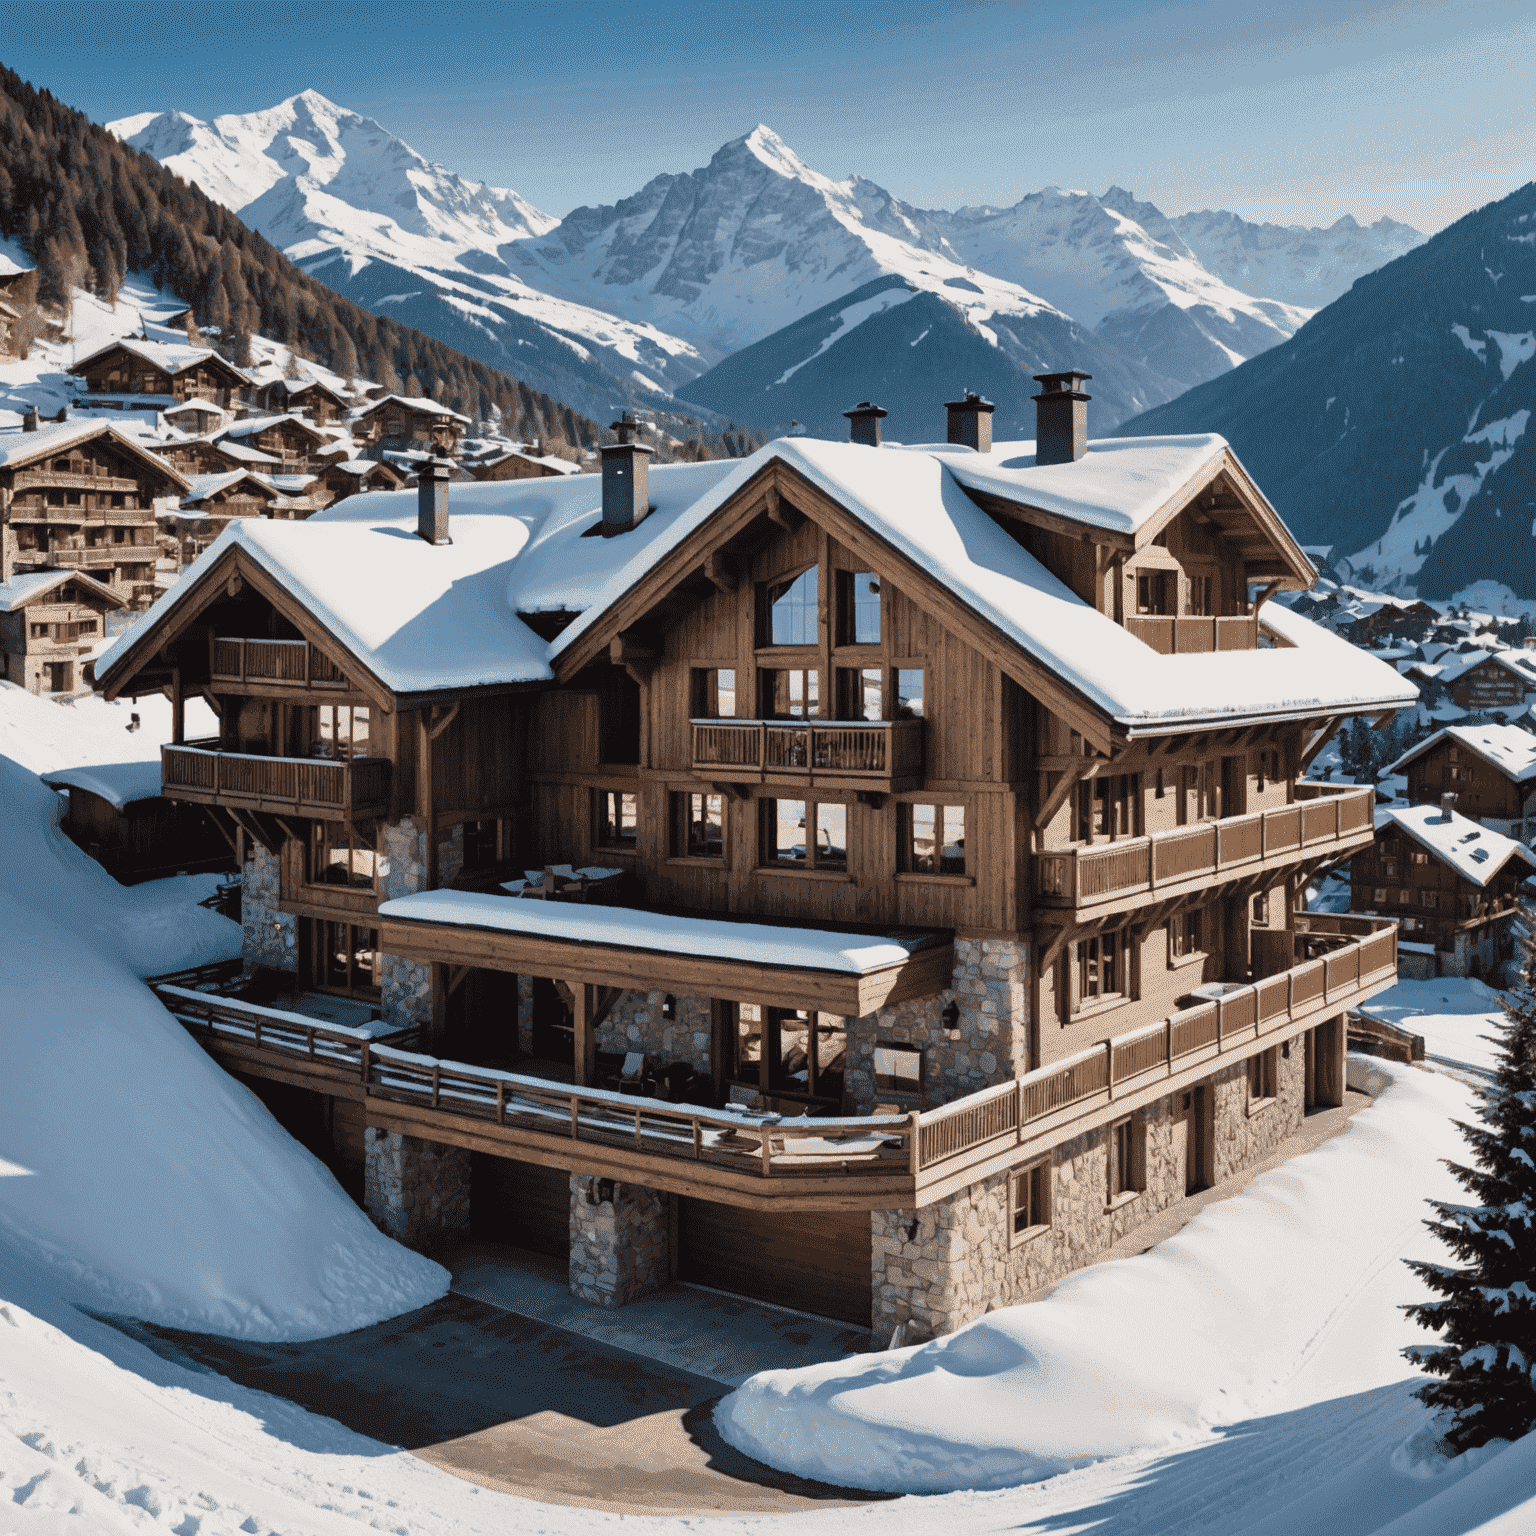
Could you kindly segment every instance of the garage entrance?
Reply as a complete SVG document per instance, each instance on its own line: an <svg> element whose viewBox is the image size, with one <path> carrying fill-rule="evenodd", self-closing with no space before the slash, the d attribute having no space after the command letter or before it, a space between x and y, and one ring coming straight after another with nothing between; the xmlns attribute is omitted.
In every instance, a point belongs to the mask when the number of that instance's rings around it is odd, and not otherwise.
<svg viewBox="0 0 1536 1536"><path fill-rule="evenodd" d="M562 1260L569 1259L570 1175L566 1170L526 1163L488 1154L471 1154L471 1234L475 1239L509 1245Z"/></svg>
<svg viewBox="0 0 1536 1536"><path fill-rule="evenodd" d="M678 1197L678 1278L866 1328L870 1327L872 1275L870 1212L778 1213L747 1210L694 1198Z"/></svg>

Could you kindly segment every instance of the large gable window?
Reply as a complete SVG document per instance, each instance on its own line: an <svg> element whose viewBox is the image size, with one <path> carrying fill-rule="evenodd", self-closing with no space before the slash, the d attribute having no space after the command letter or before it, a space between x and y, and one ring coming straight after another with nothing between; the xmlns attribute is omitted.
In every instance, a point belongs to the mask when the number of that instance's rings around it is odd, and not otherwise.
<svg viewBox="0 0 1536 1536"><path fill-rule="evenodd" d="M843 873L847 868L847 807L839 801L764 799L759 801L761 821L760 844L760 863L767 866L813 869Z"/></svg>
<svg viewBox="0 0 1536 1536"><path fill-rule="evenodd" d="M838 644L843 645L879 644L881 640L881 598L882 584L879 577L868 571L839 571L837 575L838 599Z"/></svg>
<svg viewBox="0 0 1536 1536"><path fill-rule="evenodd" d="M818 575L816 567L811 567L796 576L768 585L765 590L766 621L764 627L766 644L774 646L814 645L818 643Z"/></svg>

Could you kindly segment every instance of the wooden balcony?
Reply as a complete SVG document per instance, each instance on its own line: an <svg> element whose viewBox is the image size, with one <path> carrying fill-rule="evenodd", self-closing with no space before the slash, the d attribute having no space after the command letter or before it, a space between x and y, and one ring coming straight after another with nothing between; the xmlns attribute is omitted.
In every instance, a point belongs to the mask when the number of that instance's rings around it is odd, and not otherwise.
<svg viewBox="0 0 1536 1536"><path fill-rule="evenodd" d="M782 781L793 784L895 791L918 787L923 780L924 722L920 719L894 721L801 722L770 720L693 720L693 767L696 773L725 780L755 782Z"/></svg>
<svg viewBox="0 0 1536 1536"><path fill-rule="evenodd" d="M277 758L221 751L214 741L162 746L162 788L168 798L237 810L256 811L330 820L357 821L388 813L392 764L385 758L340 759Z"/></svg>
<svg viewBox="0 0 1536 1536"><path fill-rule="evenodd" d="M937 1109L892 1116L782 1120L660 1101L447 1060L404 1048L414 1040L328 1026L311 1018L159 983L161 1001L226 1065L241 1072L363 1102L367 1124L479 1151L749 1207L787 1209L916 1209L1210 1076L1213 1071L1357 1007L1396 980L1396 926L1371 919L1297 914L1296 963L1278 974ZM1305 959L1308 947L1327 951Z"/></svg>
<svg viewBox="0 0 1536 1536"><path fill-rule="evenodd" d="M303 640L278 640L229 637L213 637L210 647L210 677L213 683L236 685L256 684L262 689L344 691L349 688L348 679L323 651Z"/></svg>
<svg viewBox="0 0 1536 1536"><path fill-rule="evenodd" d="M30 488L62 489L137 494L141 489L140 482L133 479L54 471L40 468L16 471L12 488L16 492Z"/></svg>
<svg viewBox="0 0 1536 1536"><path fill-rule="evenodd" d="M54 546L49 553L51 561L55 566L90 570L125 563L133 563L137 560L151 561L157 558L157 550L153 545L137 546L123 544L87 547Z"/></svg>
<svg viewBox="0 0 1536 1536"><path fill-rule="evenodd" d="M1209 652L1258 649L1258 620L1256 616L1171 616L1133 615L1125 618L1125 628L1136 638L1162 655L1211 653Z"/></svg>
<svg viewBox="0 0 1536 1536"><path fill-rule="evenodd" d="M1300 783L1296 787L1297 800L1290 805L1140 837L1043 852L1035 856L1035 900L1039 906L1088 913L1108 901L1138 905L1212 883L1313 857L1347 853L1368 843L1374 836L1374 788Z"/></svg>

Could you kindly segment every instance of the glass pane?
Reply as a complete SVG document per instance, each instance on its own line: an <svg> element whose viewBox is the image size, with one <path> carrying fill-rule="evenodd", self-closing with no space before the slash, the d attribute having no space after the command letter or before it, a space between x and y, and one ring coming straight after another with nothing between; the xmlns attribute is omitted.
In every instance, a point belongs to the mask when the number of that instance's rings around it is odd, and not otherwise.
<svg viewBox="0 0 1536 1536"><path fill-rule="evenodd" d="M963 807L947 806L943 808L943 844L939 862L939 872L946 874L965 874L965 815Z"/></svg>
<svg viewBox="0 0 1536 1536"><path fill-rule="evenodd" d="M371 929L351 928L352 942L353 985L360 987L377 985L377 964L376 931Z"/></svg>
<svg viewBox="0 0 1536 1536"><path fill-rule="evenodd" d="M326 757L335 756L337 706L319 706L317 710L317 732L313 755Z"/></svg>
<svg viewBox="0 0 1536 1536"><path fill-rule="evenodd" d="M861 700L862 705L861 714L863 719L870 721L878 721L882 719L883 693L881 669L862 669L860 676Z"/></svg>
<svg viewBox="0 0 1536 1536"><path fill-rule="evenodd" d="M762 1045L761 1022L761 1011L758 1005L741 1003L737 1008L737 1035L736 1054L737 1076L757 1081Z"/></svg>
<svg viewBox="0 0 1536 1536"><path fill-rule="evenodd" d="M731 669L721 669L716 672L716 710L718 717L731 718L736 715L735 693L736 687L736 672Z"/></svg>
<svg viewBox="0 0 1536 1536"><path fill-rule="evenodd" d="M840 1100L842 1096L846 1061L847 1038L844 1020L839 1016L827 1014L816 1014L815 1089L818 1097Z"/></svg>
<svg viewBox="0 0 1536 1536"><path fill-rule="evenodd" d="M817 643L817 569L812 567L789 582L775 584L769 587L770 619L770 645L809 645Z"/></svg>
<svg viewBox="0 0 1536 1536"><path fill-rule="evenodd" d="M922 669L898 669L896 673L896 695L894 715L896 719L921 718L924 714L924 673Z"/></svg>
<svg viewBox="0 0 1536 1536"><path fill-rule="evenodd" d="M324 926L323 984L329 987L347 988L348 979L349 925L326 922Z"/></svg>
<svg viewBox="0 0 1536 1536"><path fill-rule="evenodd" d="M911 831L910 868L915 873L935 873L936 818L935 807L927 805L911 805L909 809Z"/></svg>
<svg viewBox="0 0 1536 1536"><path fill-rule="evenodd" d="M792 1090L809 1091L809 1058L811 1018L805 1011L775 1010L778 1027L778 1055L772 1080L775 1086L781 1086Z"/></svg>
<svg viewBox="0 0 1536 1536"><path fill-rule="evenodd" d="M687 851L691 857L719 857L723 855L723 800L719 795L690 794Z"/></svg>
<svg viewBox="0 0 1536 1536"><path fill-rule="evenodd" d="M806 859L806 837L805 802L798 800L778 800L769 803L773 808L774 825L773 829L775 841L772 855L776 860L803 864Z"/></svg>
<svg viewBox="0 0 1536 1536"><path fill-rule="evenodd" d="M367 707L356 707L351 710L351 747L353 756L366 756L369 750L370 730L369 711Z"/></svg>
<svg viewBox="0 0 1536 1536"><path fill-rule="evenodd" d="M816 806L816 866L825 869L846 869L847 862L846 845L846 807L839 803L824 803Z"/></svg>
<svg viewBox="0 0 1536 1536"><path fill-rule="evenodd" d="M874 574L869 572L855 572L853 578L853 643L880 643L880 581Z"/></svg>

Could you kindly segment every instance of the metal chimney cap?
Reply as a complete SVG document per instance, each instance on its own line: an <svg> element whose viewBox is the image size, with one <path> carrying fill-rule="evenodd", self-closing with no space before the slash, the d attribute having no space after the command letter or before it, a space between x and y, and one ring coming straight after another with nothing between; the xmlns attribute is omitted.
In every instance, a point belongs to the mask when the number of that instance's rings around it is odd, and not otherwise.
<svg viewBox="0 0 1536 1536"><path fill-rule="evenodd" d="M888 416L890 412L869 401L863 401L851 410L844 412L845 417L851 420L855 419L868 418L880 419Z"/></svg>
<svg viewBox="0 0 1536 1536"><path fill-rule="evenodd" d="M1042 394L1032 397L1037 401L1043 398L1064 398L1088 400L1093 397L1081 392L1079 382L1091 379L1092 375L1077 369L1031 376L1042 385Z"/></svg>
<svg viewBox="0 0 1536 1536"><path fill-rule="evenodd" d="M995 411L995 405L970 389L965 389L961 400L945 402L946 410L970 410L983 412L989 414Z"/></svg>

